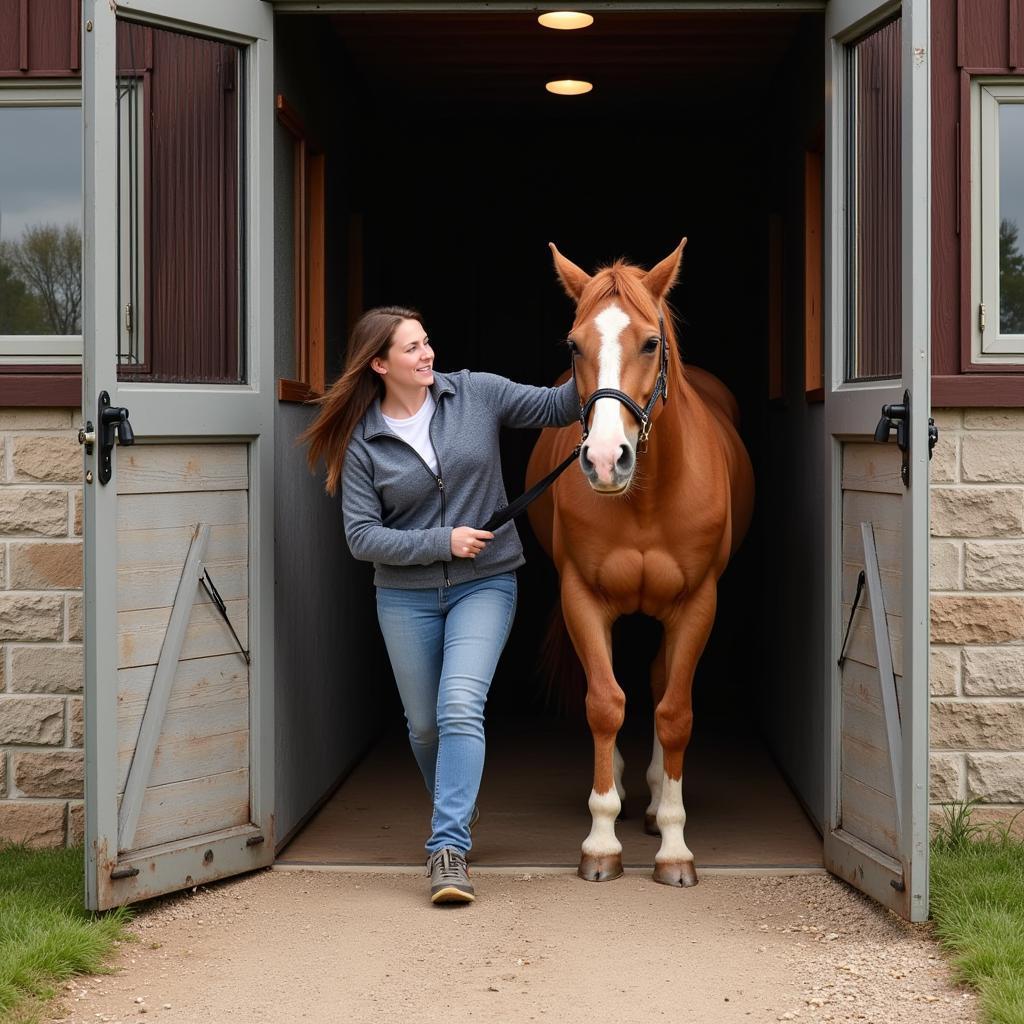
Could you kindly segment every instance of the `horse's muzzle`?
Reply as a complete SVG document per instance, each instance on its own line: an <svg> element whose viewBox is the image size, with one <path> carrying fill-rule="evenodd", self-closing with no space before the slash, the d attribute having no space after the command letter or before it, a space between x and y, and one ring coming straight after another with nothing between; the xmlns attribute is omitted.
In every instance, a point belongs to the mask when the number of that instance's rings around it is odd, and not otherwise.
<svg viewBox="0 0 1024 1024"><path fill-rule="evenodd" d="M621 493L629 486L636 466L635 447L629 443L624 443L609 451L595 448L584 442L580 452L579 461L585 476L593 489L599 493L614 494Z"/></svg>

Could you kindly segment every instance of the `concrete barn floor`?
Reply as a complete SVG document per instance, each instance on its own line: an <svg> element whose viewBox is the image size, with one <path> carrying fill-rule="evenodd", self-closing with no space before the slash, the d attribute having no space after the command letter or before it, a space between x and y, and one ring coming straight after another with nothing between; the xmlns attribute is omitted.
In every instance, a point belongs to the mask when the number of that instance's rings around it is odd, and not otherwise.
<svg viewBox="0 0 1024 1024"><path fill-rule="evenodd" d="M486 765L479 802L482 818L475 832L471 863L481 866L575 866L591 821L587 805L592 780L592 743L585 725L500 718L488 724ZM684 774L687 841L700 867L822 868L822 842L763 746L755 737L706 728L697 732L687 753ZM377 744L299 834L279 853L278 864L291 866L344 865L420 865L429 828L430 804L404 735L395 730ZM644 777L650 756L650 737L641 732L624 734L620 746L626 762L624 815L617 826L625 866L652 867L659 840L643 832L643 817L649 798Z"/></svg>

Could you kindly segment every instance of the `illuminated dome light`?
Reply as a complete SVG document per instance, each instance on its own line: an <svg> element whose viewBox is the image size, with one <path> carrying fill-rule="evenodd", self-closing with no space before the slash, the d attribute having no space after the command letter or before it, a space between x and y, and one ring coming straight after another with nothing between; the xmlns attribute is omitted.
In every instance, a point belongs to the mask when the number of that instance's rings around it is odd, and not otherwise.
<svg viewBox="0 0 1024 1024"><path fill-rule="evenodd" d="M589 82L576 80L559 80L547 82L545 87L549 92L560 95L572 96L584 94L590 92L593 88L593 84Z"/></svg>
<svg viewBox="0 0 1024 1024"><path fill-rule="evenodd" d="M583 12L571 11L558 11L540 14L537 21L544 27L561 30L570 30L588 27L594 23L594 17Z"/></svg>

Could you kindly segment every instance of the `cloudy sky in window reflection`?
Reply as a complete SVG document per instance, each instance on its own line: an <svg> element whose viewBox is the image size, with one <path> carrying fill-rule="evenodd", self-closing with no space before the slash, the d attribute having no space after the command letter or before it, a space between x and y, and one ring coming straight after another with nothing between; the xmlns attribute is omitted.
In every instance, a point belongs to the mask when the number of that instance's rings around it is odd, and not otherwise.
<svg viewBox="0 0 1024 1024"><path fill-rule="evenodd" d="M1024 236L1024 103L1002 103L999 107L1000 129L999 147L1000 163L1000 218L1014 221Z"/></svg>
<svg viewBox="0 0 1024 1024"><path fill-rule="evenodd" d="M82 143L80 106L35 108L27 107L0 107L0 209L0 240L18 240L26 226L44 224L81 224Z"/></svg>

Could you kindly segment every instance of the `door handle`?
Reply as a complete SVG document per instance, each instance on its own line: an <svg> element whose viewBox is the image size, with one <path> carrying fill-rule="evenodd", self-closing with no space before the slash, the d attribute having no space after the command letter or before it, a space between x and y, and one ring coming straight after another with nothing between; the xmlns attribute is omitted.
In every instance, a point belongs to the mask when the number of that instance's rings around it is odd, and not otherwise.
<svg viewBox="0 0 1024 1024"><path fill-rule="evenodd" d="M109 482L112 472L112 452L115 442L115 434L119 445L128 446L135 444L135 437L129 419L129 410L124 407L111 407L109 396L105 390L99 394L98 407L98 438L100 451L99 482L104 485Z"/></svg>
<svg viewBox="0 0 1024 1024"><path fill-rule="evenodd" d="M880 443L888 443L891 431L895 429L897 445L902 454L901 479L905 487L910 486L910 466L909 461L910 439L910 392L905 390L902 403L883 404L881 411L882 415L874 431L874 441Z"/></svg>
<svg viewBox="0 0 1024 1024"><path fill-rule="evenodd" d="M874 442L885 443L889 441L891 431L895 428L897 445L902 453L901 478L905 486L909 487L910 470L909 463L910 439L910 398L909 391L905 391L902 403L886 404L882 405L882 414L874 433ZM934 418L928 417L928 457L930 461L940 432L934 422Z"/></svg>

